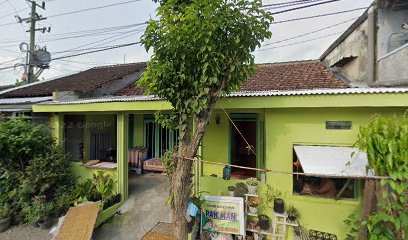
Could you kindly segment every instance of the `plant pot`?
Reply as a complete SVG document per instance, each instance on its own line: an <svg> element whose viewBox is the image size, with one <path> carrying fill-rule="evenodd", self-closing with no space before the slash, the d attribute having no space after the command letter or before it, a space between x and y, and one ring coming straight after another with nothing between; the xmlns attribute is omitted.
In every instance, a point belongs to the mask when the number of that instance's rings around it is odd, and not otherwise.
<svg viewBox="0 0 408 240"><path fill-rule="evenodd" d="M259 218L258 227L259 225L260 229L265 230L265 231L269 230L270 226L270 218L266 215L260 215Z"/></svg>
<svg viewBox="0 0 408 240"><path fill-rule="evenodd" d="M251 229L255 229L258 225L258 221L254 221L250 220L249 222L249 226Z"/></svg>
<svg viewBox="0 0 408 240"><path fill-rule="evenodd" d="M258 185L253 186L249 185L247 185L249 195L250 194L256 194L258 189Z"/></svg>
<svg viewBox="0 0 408 240"><path fill-rule="evenodd" d="M53 216L57 218L61 217L65 212L65 211L64 207L59 207L55 209L53 213Z"/></svg>
<svg viewBox="0 0 408 240"><path fill-rule="evenodd" d="M275 198L277 199L274 199L274 212L278 213L283 214L285 210L284 206L284 202L283 199L279 198Z"/></svg>
<svg viewBox="0 0 408 240"><path fill-rule="evenodd" d="M18 225L24 221L24 215L20 213L18 213L14 215L11 220L11 224L14 225Z"/></svg>
<svg viewBox="0 0 408 240"><path fill-rule="evenodd" d="M0 232L3 232L7 230L7 228L8 230L11 224L11 218L9 217L5 218L0 219Z"/></svg>
<svg viewBox="0 0 408 240"><path fill-rule="evenodd" d="M41 229L49 229L51 228L53 223L52 219L50 219L43 221L39 221L38 224L39 225Z"/></svg>
<svg viewBox="0 0 408 240"><path fill-rule="evenodd" d="M235 191L227 191L229 192L229 196L234 197L235 193Z"/></svg>
<svg viewBox="0 0 408 240"><path fill-rule="evenodd" d="M248 209L250 213L257 214L258 212L258 208L256 207L248 206Z"/></svg>
<svg viewBox="0 0 408 240"><path fill-rule="evenodd" d="M292 214L288 214L288 220L292 222L296 221L296 215Z"/></svg>

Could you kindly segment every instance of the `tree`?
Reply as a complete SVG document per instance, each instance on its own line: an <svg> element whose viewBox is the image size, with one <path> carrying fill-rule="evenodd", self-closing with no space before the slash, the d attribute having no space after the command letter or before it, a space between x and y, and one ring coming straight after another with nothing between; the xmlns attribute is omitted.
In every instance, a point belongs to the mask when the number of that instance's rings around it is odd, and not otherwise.
<svg viewBox="0 0 408 240"><path fill-rule="evenodd" d="M179 140L177 154L173 160L170 193L173 198L172 206L173 221L176 225L175 237L181 240L187 238L187 223L185 217L188 201L191 191L191 179L192 161L185 159L194 157L205 132L215 105L222 94L238 90L240 85L255 73L254 57L252 53L263 40L271 37L270 24L273 19L271 15L260 8L262 4L261 0L232 0L153 0L161 4L157 10L158 20L150 20L141 41L147 51L153 48L153 55L138 85L147 87L147 93L156 95L169 101L173 107L173 111L167 115L156 113L156 120L161 124L179 131Z"/></svg>

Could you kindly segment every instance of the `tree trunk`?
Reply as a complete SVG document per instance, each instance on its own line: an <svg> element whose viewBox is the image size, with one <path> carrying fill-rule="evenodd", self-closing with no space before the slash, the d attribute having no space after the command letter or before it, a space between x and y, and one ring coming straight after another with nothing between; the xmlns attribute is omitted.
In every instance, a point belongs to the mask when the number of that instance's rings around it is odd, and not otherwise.
<svg viewBox="0 0 408 240"><path fill-rule="evenodd" d="M361 219L362 221L366 221L371 213L375 212L376 210L376 181L374 180L365 180L365 184L363 196L362 210ZM366 240L368 236L368 232L366 227L360 229L359 235L359 239L362 240Z"/></svg>
<svg viewBox="0 0 408 240"><path fill-rule="evenodd" d="M210 92L211 96L208 108L195 118L194 126L194 132L193 129L193 123L192 119L187 122L187 126L179 141L178 151L178 155L175 159L175 164L173 174L171 180L171 194L173 194L174 202L172 205L172 219L175 226L174 237L178 240L187 240L188 230L186 216L189 198L191 193L191 187L192 169L193 161L184 158L195 158L200 143L204 135L210 119L211 115L220 92L223 87L223 83L220 88L214 89Z"/></svg>

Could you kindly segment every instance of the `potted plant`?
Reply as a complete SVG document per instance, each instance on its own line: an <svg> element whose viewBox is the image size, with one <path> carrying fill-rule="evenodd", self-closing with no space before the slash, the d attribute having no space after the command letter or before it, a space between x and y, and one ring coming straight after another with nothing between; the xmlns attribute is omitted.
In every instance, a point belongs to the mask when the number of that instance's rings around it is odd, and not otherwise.
<svg viewBox="0 0 408 240"><path fill-rule="evenodd" d="M234 193L234 196L237 197L244 197L248 192L248 190L247 185L241 182L240 182L238 183L237 183L235 187L236 187L236 189Z"/></svg>
<svg viewBox="0 0 408 240"><path fill-rule="evenodd" d="M36 215L38 225L43 229L48 229L52 226L53 220L51 216L53 213L55 209L54 203L46 200L46 196L37 196L33 198L34 212Z"/></svg>
<svg viewBox="0 0 408 240"><path fill-rule="evenodd" d="M10 212L11 210L9 204L2 204L4 205L0 206L0 232L4 232L5 231L10 227L11 221Z"/></svg>
<svg viewBox="0 0 408 240"><path fill-rule="evenodd" d="M283 193L279 190L275 189L271 186L268 183L267 185L267 189L264 195L265 208L270 209L272 208L271 204L273 203L273 208L274 212L278 213L283 214L285 210L284 206Z"/></svg>
<svg viewBox="0 0 408 240"><path fill-rule="evenodd" d="M259 199L258 197L254 197L250 199L247 203L248 209L250 213L256 214L258 213Z"/></svg>
<svg viewBox="0 0 408 240"><path fill-rule="evenodd" d="M290 205L287 209L287 213L289 221L294 222L299 218L299 212L297 208L292 205Z"/></svg>
<svg viewBox="0 0 408 240"><path fill-rule="evenodd" d="M258 189L258 180L255 178L250 178L246 180L246 184L248 189L248 192L251 194L256 194Z"/></svg>
<svg viewBox="0 0 408 240"><path fill-rule="evenodd" d="M270 219L267 215L263 214L259 215L259 220L258 225L260 228L261 229L266 231L269 230L270 226Z"/></svg>
<svg viewBox="0 0 408 240"><path fill-rule="evenodd" d="M235 192L236 188L235 186L229 186L228 189L229 195L232 197L234 197Z"/></svg>
<svg viewBox="0 0 408 240"><path fill-rule="evenodd" d="M250 218L248 218L249 226L250 229L254 229L258 226L258 222L259 222L258 218L254 217Z"/></svg>

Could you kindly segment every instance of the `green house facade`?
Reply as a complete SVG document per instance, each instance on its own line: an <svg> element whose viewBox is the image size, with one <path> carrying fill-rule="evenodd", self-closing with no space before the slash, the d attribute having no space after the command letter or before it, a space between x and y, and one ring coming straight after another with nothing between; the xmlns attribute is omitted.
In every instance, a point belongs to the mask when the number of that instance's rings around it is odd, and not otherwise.
<svg viewBox="0 0 408 240"><path fill-rule="evenodd" d="M356 140L360 126L367 124L372 116L376 114L387 116L404 114L408 108L408 88L349 88L315 62L305 68L303 62L294 65L268 65L260 66L258 73L243 86L239 92L233 93L218 101L198 154L203 160L216 163L195 163L194 168L194 192L205 191L211 195L228 196L227 187L251 177L256 177L259 181L259 195L264 194L266 183L285 193L285 203L296 206L299 210L303 227L337 235L338 239L343 239L347 232L347 227L343 222L352 212L361 207L363 181L355 178L349 185L349 192L347 196L336 199L332 197L312 196L298 194L294 189L296 176L291 174L298 157L294 146L314 146L351 147ZM34 112L47 113L51 114L51 126L54 136L62 146L68 147L80 145L75 151L76 155L75 172L82 177L90 177L93 172L100 169L86 167L82 163L97 158L95 139L102 139L102 146L116 148L116 165L101 169L110 173L118 181L117 190L122 196L122 203L128 196L129 149L139 146L148 148L148 157L160 158L164 151L174 146L178 133L160 127L152 117L157 110L170 112L172 108L170 103L154 96L148 96L133 94L134 85L129 85L130 93L117 96L49 102L32 106ZM222 178L225 164L241 165L245 167L274 170L261 176L259 171L232 168L232 177L229 181ZM287 239L293 239L292 230L289 226ZM272 217L274 212L269 211L265 213ZM290 73L287 77L278 72ZM275 79L285 78L283 83ZM327 159L327 166L333 160ZM299 74L307 77L300 78Z"/></svg>

